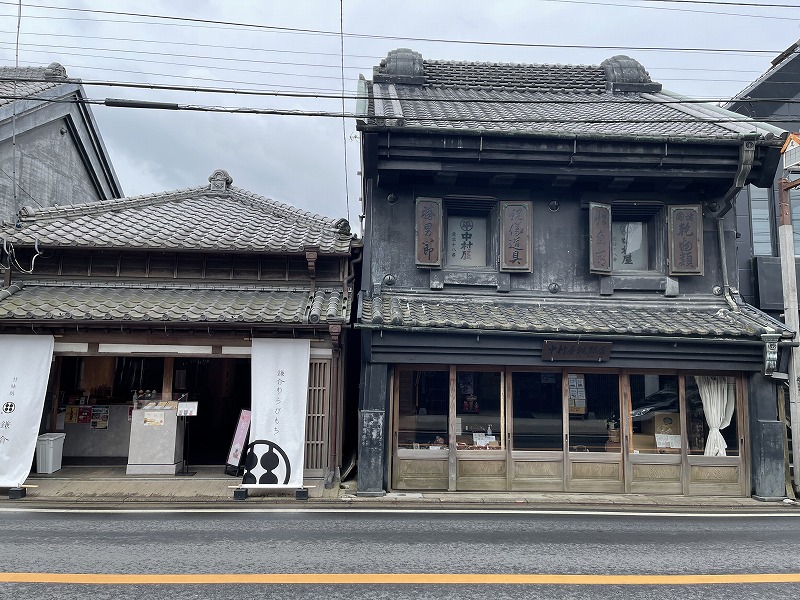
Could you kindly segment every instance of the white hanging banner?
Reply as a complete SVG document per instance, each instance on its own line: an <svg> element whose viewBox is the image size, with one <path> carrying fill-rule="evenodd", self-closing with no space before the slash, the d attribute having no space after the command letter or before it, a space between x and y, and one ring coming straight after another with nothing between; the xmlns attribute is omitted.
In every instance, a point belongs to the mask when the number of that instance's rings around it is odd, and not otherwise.
<svg viewBox="0 0 800 600"><path fill-rule="evenodd" d="M2 353L0 360L0 488L18 487L28 478L36 446L53 353L54 341L53 336L37 335L0 335L0 346Z"/></svg>
<svg viewBox="0 0 800 600"><path fill-rule="evenodd" d="M259 442L246 457L244 462L245 472L242 484L248 487L302 487L304 459L306 414L310 353L310 340L282 339L257 339L252 340L251 368L252 374L252 389L250 443Z"/></svg>

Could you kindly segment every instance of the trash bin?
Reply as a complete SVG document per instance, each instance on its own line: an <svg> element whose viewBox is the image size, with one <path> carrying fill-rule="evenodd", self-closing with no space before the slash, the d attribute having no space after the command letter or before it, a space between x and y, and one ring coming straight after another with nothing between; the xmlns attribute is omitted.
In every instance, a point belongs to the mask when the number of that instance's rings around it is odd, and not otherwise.
<svg viewBox="0 0 800 600"><path fill-rule="evenodd" d="M65 437L65 433L46 433L37 437L36 456L37 473L49 474L61 469L63 446Z"/></svg>

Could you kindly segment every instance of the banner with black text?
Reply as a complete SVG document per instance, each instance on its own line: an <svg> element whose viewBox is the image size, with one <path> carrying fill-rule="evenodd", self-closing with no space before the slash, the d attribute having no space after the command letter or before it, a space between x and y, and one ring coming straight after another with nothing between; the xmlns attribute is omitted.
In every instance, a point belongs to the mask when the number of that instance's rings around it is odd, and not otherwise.
<svg viewBox="0 0 800 600"><path fill-rule="evenodd" d="M0 335L0 407L0 488L18 487L28 478L36 446L53 353L54 337L45 335Z"/></svg>
<svg viewBox="0 0 800 600"><path fill-rule="evenodd" d="M310 355L310 341L293 339L257 339L252 340L251 368L252 374L252 386L250 443L258 442L257 446L252 448L252 454L245 457L243 485L255 487L281 486L286 487L301 487L303 482L306 414Z"/></svg>

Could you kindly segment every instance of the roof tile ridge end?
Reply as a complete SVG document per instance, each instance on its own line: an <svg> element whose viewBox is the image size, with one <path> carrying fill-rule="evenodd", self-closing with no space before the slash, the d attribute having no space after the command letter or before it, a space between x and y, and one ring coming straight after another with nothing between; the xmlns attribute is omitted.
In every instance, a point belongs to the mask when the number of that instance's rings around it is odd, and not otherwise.
<svg viewBox="0 0 800 600"><path fill-rule="evenodd" d="M147 205L170 200L203 190L204 186L164 192L147 194L136 196L116 198L70 204L58 205L42 208L33 208L29 207L23 208L20 215L24 223L28 222L81 215L88 215Z"/></svg>
<svg viewBox="0 0 800 600"><path fill-rule="evenodd" d="M301 217L314 220L326 225L334 225L339 221L310 211L306 211L290 204L270 198L242 188L231 186L230 189L235 199L261 205L265 208L278 213L283 213L283 216L297 218Z"/></svg>

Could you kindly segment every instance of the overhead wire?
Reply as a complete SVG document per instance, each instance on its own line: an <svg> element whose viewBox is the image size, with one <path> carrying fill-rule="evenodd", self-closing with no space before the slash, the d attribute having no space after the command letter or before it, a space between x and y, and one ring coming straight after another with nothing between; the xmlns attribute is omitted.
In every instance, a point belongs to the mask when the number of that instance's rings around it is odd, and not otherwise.
<svg viewBox="0 0 800 600"><path fill-rule="evenodd" d="M347 138L346 129L346 119L343 115L341 122L342 127L343 147L344 172L347 219L349 223L350 220L349 182L348 175ZM342 115L346 113L345 96L346 91L345 82L344 51L344 38L342 34L340 37L341 61L341 99ZM339 0L340 32L343 33L343 0Z"/></svg>
<svg viewBox="0 0 800 600"><path fill-rule="evenodd" d="M234 90L190 89L186 86L170 86L155 84L135 84L113 81L79 82L85 85L105 85L109 87L132 87L176 91L187 91L207 93L260 95L341 100L341 112L239 107L191 105L164 103L162 107L174 110L316 117L341 118L344 147L345 184L347 195L347 218L350 219L347 153L346 119L360 117L346 111L345 100L357 96L348 96L345 83L345 69L359 70L363 68L345 64L345 57L380 58L357 55L345 55L344 38L390 40L417 42L527 48L547 48L589 50L615 50L647 52L706 54L733 56L759 56L767 54L777 55L777 51L756 49L683 47L544 44L417 37L386 36L345 32L343 26L343 6L340 0L340 26L338 32L319 30L265 26L254 24L136 13L56 7L26 3L26 7L56 10L75 10L84 13L123 16L132 16L138 18L175 20L185 25L232 29L249 28L263 29L275 33L302 35L338 36L340 65L329 65L298 61L274 61L250 57L240 58L221 57L139 50L127 50L78 46L58 46L59 52L67 55L116 61L135 61L142 63L222 70L239 73L253 73L273 75L284 77L304 77L315 80L338 79L341 85L338 95L272 92L263 90ZM500 119L478 118L458 118L463 122L493 123L590 124L685 123L691 119L522 119L518 118ZM297 67L326 68L339 68L340 73L338 77L320 75L244 69L237 67L244 63L286 65ZM144 56L166 56L205 60L233 62L238 66L201 65L160 61L140 58ZM115 72L127 72L160 77L180 78L184 80L221 82L219 79L190 77L167 73L143 74L138 71L125 71L114 68ZM329 91L324 89L251 82L229 82L250 85L263 85L282 89ZM726 119L702 119L709 123L760 123L755 120L746 118ZM115 56L97 56L64 52L64 48L115 53ZM22 44L33 53L53 46L40 44ZM337 56L333 53L285 51L298 55ZM175 45L235 49L231 47L176 42ZM703 81L751 83L747 80L725 79L710 79L704 76ZM608 3L571 0L560 0L564 3L613 5ZM742 73L742 70L676 68L675 70L728 71ZM109 106L108 100L84 99L85 104L101 104ZM750 3L696 2L695 4L746 5ZM438 118L425 118L425 122L451 121L448 117ZM152 106L141 103L140 108L158 108L158 102L151 102ZM159 25L168 24L142 21L134 21L144 25ZM694 79L673 77L667 81L691 81ZM785 21L800 21L785 15L779 18ZM776 101L776 99L753 99L754 102ZM253 52L252 48L239 47L238 49ZM776 123L784 121L773 118L769 122ZM118 19L105 22L118 23L123 22ZM80 19L95 21L103 21L103 19ZM49 17L31 16L31 18L53 18ZM13 3L0 1L0 5ZM709 102L709 100L696 100L696 102ZM782 8L791 8L784 5L776 6ZM716 101L728 102L727 98ZM101 70L96 67L81 67ZM679 103L695 102L686 100ZM617 4L613 6L631 6ZM61 20L79 20L73 18ZM760 71L748 71L755 74Z"/></svg>
<svg viewBox="0 0 800 600"><path fill-rule="evenodd" d="M150 83L126 82L103 80L74 80L87 87L104 87L215 94L271 97L299 99L346 100L373 99L392 100L393 97L373 93L367 97L356 93L348 94L344 88L327 93L290 92L241 88L208 87ZM449 98L444 97L435 99L437 103L442 104L531 105L597 105L597 98L554 98L532 99L524 97L510 98L473 98ZM707 104L730 102L731 98L719 98L643 99L636 96L620 96L606 98L606 102L616 104L664 105ZM800 99L785 97L758 97L745 99L751 102L778 102L790 104L800 104ZM405 96L401 102L411 103L432 101L429 97L417 97ZM24 78L29 82L52 83L53 79L39 78ZM0 81L19 81L18 78L0 75ZM10 99L13 97L0 95L0 99Z"/></svg>
<svg viewBox="0 0 800 600"><path fill-rule="evenodd" d="M752 18L774 20L798 20L793 18L779 15L760 15L749 13L729 12L725 12L717 10L705 10L693 8L656 6L645 6L638 4L605 2L597 0L541 0L545 2L564 4L572 4L615 7L648 10L664 11L699 14L712 14L716 16L726 16ZM709 2L708 4L716 4L726 6L738 6L763 9L764 8L779 8L784 9L797 7L782 5L753 5L746 3L713 3ZM692 3L695 4L707 4L705 3Z"/></svg>
<svg viewBox="0 0 800 600"><path fill-rule="evenodd" d="M501 42L482 40L472 40L402 36L342 32L341 36L355 38L406 41L505 47L539 48L546 47L581 49L606 49L668 52L672 51L691 52L735 53L765 53L774 54L778 52L774 50L746 50L718 48L704 48L644 47L609 45L583 45L543 44L519 42ZM59 11L69 11L83 13L144 18L185 24L211 26L221 26L308 35L339 36L339 32L317 29L284 27L254 23L155 14L70 7L61 7L28 3L27 7ZM800 20L784 16L777 17L784 21ZM588 2L588 0L559 0L563 2ZM6 0L0 0L0 5L11 4ZM66 20L81 20L73 17ZM112 20L113 23L120 23L120 20ZM103 19L90 19L96 22ZM30 18L41 18L36 15ZM156 22L147 25L161 24ZM741 15L751 17L753 15Z"/></svg>
<svg viewBox="0 0 800 600"><path fill-rule="evenodd" d="M78 103L90 105L103 105L116 108L131 108L220 113L276 115L286 116L365 119L375 121L392 121L393 117L383 116L368 116L346 112L316 111L250 107L237 107L198 105L108 98L104 99L78 98L65 99L53 98L37 98L30 96L12 97L8 95L0 95L0 99L18 100L23 99L35 99L42 102L57 103ZM688 115L682 118L563 118L521 117L497 118L455 116L416 116L408 119L421 122L452 122L494 124L670 124L702 123L717 124L731 123L760 125L765 121L738 115L729 117L709 118L692 118ZM796 122L797 118L784 117L770 117L768 123Z"/></svg>

